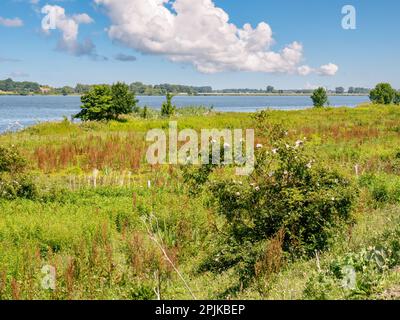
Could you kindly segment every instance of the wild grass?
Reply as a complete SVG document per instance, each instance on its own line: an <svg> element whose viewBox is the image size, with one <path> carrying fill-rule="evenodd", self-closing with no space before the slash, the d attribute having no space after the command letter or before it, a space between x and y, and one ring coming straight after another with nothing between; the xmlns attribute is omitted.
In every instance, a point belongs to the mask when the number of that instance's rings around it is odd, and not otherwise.
<svg viewBox="0 0 400 320"><path fill-rule="evenodd" d="M143 219L156 217L151 226L158 239L162 239L162 247L197 298L209 299L228 298L261 299L301 299L306 297L304 293L312 278L325 270L333 261L376 245L383 237L400 226L400 108L395 106L374 106L366 105L355 108L323 109L285 112L268 111L268 122L283 125L292 140L307 138L308 151L322 162L352 177L361 190L354 226L337 236L334 247L312 259L288 261L282 252L279 235L265 248L265 259L257 263L258 280L247 289L230 294L225 291L234 285L234 276L230 273L198 273L198 266L214 242L215 232L222 232L214 207L203 197L194 198L189 196L179 168L167 166L148 166L145 161L146 144L144 138L147 131L154 128L168 128L168 119L155 118L146 120L132 117L123 122L97 123L72 123L68 121L40 124L20 132L0 135L0 144L17 148L28 160L29 170L42 192L42 197L36 200L0 200L0 299L192 299L185 284L149 235ZM252 114L206 112L199 116L189 113L176 116L179 129L191 128L198 130L212 128L256 128ZM390 269L381 274L372 275L377 282L376 292L363 298L399 298L395 291L400 282L397 269ZM45 275L41 271L46 264L56 268L56 290L43 289L42 282ZM342 289L332 289L325 292L326 298L337 299L350 298ZM256 131L256 142L268 145L268 138ZM230 175L230 171L219 171L217 175Z"/></svg>

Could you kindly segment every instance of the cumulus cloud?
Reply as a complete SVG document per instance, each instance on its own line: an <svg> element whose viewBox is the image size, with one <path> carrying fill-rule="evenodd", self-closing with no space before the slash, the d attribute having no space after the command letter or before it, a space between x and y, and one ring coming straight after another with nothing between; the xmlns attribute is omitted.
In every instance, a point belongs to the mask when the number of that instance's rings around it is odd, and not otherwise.
<svg viewBox="0 0 400 320"><path fill-rule="evenodd" d="M213 73L225 71L242 71L276 73L288 73L305 75L315 72L320 74L324 73L332 75L333 67L314 69L307 66L299 66L303 60L303 46L298 42L293 42L278 52L271 49L275 42L271 27L265 22L259 23L256 27L246 24L241 28L230 22L228 14L222 9L216 6L212 0L120 0L94 0L97 4L105 7L113 24L107 29L110 38L143 53L163 55L173 62L191 63L202 73Z"/></svg>
<svg viewBox="0 0 400 320"><path fill-rule="evenodd" d="M332 76L336 74L338 72L339 68L338 66L332 63L329 63L329 64L321 66L317 71L318 74L325 76Z"/></svg>
<svg viewBox="0 0 400 320"><path fill-rule="evenodd" d="M0 25L6 27L21 27L24 25L23 21L19 18L14 18L10 19L8 18L4 18L0 16Z"/></svg>
<svg viewBox="0 0 400 320"><path fill-rule="evenodd" d="M86 39L85 41L81 42L78 41L79 27L82 24L89 24L93 22L93 19L85 13L81 14L77 14L70 16L66 15L64 8L56 5L47 5L42 8L41 12L46 15L42 23L42 30L47 33L49 33L54 29L58 29L62 34L58 42L57 49L60 50L65 51L73 55L78 56L88 55L96 58L100 57L95 53L95 46L90 39Z"/></svg>

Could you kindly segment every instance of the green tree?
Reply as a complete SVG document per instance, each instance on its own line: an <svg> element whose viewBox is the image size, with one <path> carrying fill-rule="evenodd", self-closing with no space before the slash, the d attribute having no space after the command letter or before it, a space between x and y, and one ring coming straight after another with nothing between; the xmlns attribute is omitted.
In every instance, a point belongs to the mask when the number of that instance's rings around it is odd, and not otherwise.
<svg viewBox="0 0 400 320"><path fill-rule="evenodd" d="M118 82L118 83L112 85L111 89L112 95L112 105L111 109L112 113L112 118L117 119L121 115L129 114L135 111L137 111L137 107L136 107L138 100L135 99L135 95L131 92L129 87L127 84Z"/></svg>
<svg viewBox="0 0 400 320"><path fill-rule="evenodd" d="M170 117L174 115L176 111L176 106L172 104L172 101L173 95L169 93L167 93L166 96L166 101L163 103L161 111L161 115L164 117Z"/></svg>
<svg viewBox="0 0 400 320"><path fill-rule="evenodd" d="M396 97L396 92L389 83L380 83L376 85L375 89L371 90L370 95L370 99L373 103L378 104L385 104L387 105L393 103Z"/></svg>
<svg viewBox="0 0 400 320"><path fill-rule="evenodd" d="M123 83L117 83L111 86L105 85L101 85L93 86L88 93L83 95L81 98L83 104L81 107L82 111L74 117L85 121L117 120L121 114L129 114L133 112L137 102L133 93L129 90L129 86Z"/></svg>
<svg viewBox="0 0 400 320"><path fill-rule="evenodd" d="M395 95L394 102L396 105L400 105L400 93L398 90Z"/></svg>
<svg viewBox="0 0 400 320"><path fill-rule="evenodd" d="M335 89L337 95L338 94L344 94L345 93L345 89L342 87L338 87Z"/></svg>
<svg viewBox="0 0 400 320"><path fill-rule="evenodd" d="M113 99L112 92L110 87L105 85L96 85L91 88L89 92L85 94L81 97L81 101L83 104L81 107L81 112L74 117L84 121L93 121L108 120L112 119L113 115L112 109L113 105Z"/></svg>
<svg viewBox="0 0 400 320"><path fill-rule="evenodd" d="M320 108L329 103L327 93L326 91L322 86L314 91L311 97L314 107L316 107Z"/></svg>

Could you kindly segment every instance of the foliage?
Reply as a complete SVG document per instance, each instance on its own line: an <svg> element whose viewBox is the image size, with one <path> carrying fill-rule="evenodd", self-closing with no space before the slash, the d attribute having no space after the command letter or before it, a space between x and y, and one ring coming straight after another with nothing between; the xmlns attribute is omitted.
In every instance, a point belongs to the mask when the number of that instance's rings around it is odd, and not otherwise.
<svg viewBox="0 0 400 320"><path fill-rule="evenodd" d="M398 90L395 94L394 101L393 100L394 104L399 105L400 105L400 93Z"/></svg>
<svg viewBox="0 0 400 320"><path fill-rule="evenodd" d="M11 173L16 173L21 172L26 168L27 162L20 154L14 145L8 148L0 146L0 173L6 172Z"/></svg>
<svg viewBox="0 0 400 320"><path fill-rule="evenodd" d="M311 97L314 107L315 107L319 108L324 106L329 103L327 93L325 88L321 87L314 91Z"/></svg>
<svg viewBox="0 0 400 320"><path fill-rule="evenodd" d="M174 115L176 111L176 106L172 104L172 100L173 96L171 93L167 93L166 97L166 101L163 104L161 110L161 116L164 117L170 117Z"/></svg>
<svg viewBox="0 0 400 320"><path fill-rule="evenodd" d="M138 100L135 99L135 95L129 91L129 86L123 83L118 82L118 83L112 85L111 89L112 93L112 108L114 116L114 119L118 119L119 116L129 114L137 110L137 106Z"/></svg>
<svg viewBox="0 0 400 320"><path fill-rule="evenodd" d="M379 292L379 288L384 278L392 269L400 264L400 231L398 227L393 230L385 233L382 238L374 240L380 244L361 249L359 252L351 252L333 259L325 269L314 275L309 279L304 290L304 297L308 299L328 299L332 291L341 292L346 298L359 299L372 298L370 297Z"/></svg>
<svg viewBox="0 0 400 320"><path fill-rule="evenodd" d="M389 83L380 83L376 85L375 89L371 90L370 95L370 99L373 103L378 104L383 104L388 105L394 102L394 101L397 96L396 92Z"/></svg>
<svg viewBox="0 0 400 320"><path fill-rule="evenodd" d="M113 120L118 119L120 115L125 115L133 112L137 102L134 95L129 91L129 87L125 84L121 83L116 83L111 87L104 85L95 86L86 94L81 97L82 105L82 111L74 117L87 121Z"/></svg>
<svg viewBox="0 0 400 320"><path fill-rule="evenodd" d="M11 92L22 94L36 93L40 93L40 86L38 83L32 82L16 82L9 78L10 79L2 80L0 82L0 91Z"/></svg>
<svg viewBox="0 0 400 320"><path fill-rule="evenodd" d="M226 180L210 182L207 186L218 208L218 212L224 219L223 235L217 250L219 258L215 260L215 252L205 263L202 269L212 268L220 271L235 267L243 284L247 284L254 278L257 264L265 252L265 245L279 234L282 234L281 244L283 250L293 256L312 255L316 251L326 250L331 244L338 229L354 220L351 215L357 192L348 179L337 172L323 167L317 167L314 160L305 152L302 141L297 141L295 145L290 145L282 138L275 143L271 152L264 148L258 152L255 170L252 175L243 181L230 181ZM191 177L198 183L202 183L212 168L204 165Z"/></svg>

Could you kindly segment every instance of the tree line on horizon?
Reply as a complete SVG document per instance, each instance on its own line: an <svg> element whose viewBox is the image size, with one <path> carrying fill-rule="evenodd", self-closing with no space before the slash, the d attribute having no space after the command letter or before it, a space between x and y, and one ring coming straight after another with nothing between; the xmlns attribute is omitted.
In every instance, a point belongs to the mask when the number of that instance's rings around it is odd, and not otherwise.
<svg viewBox="0 0 400 320"><path fill-rule="evenodd" d="M168 93L175 95L180 94L194 95L218 93L227 94L312 94L314 89L294 89L286 90L276 89L269 84L265 89L257 89L245 88L229 89L215 90L210 86L192 86L172 84L168 84L148 85L141 82L134 82L128 85L131 92L137 95L164 96ZM20 95L38 94L51 95L80 95L88 93L95 85L82 84L78 83L75 87L67 86L55 88L34 82L24 81L22 82L14 81L10 78L5 80L0 80L0 91L8 93L14 93ZM372 89L359 87L349 87L347 90L343 87L338 87L334 90L328 90L328 94L369 94ZM103 84L111 88L112 85Z"/></svg>

